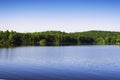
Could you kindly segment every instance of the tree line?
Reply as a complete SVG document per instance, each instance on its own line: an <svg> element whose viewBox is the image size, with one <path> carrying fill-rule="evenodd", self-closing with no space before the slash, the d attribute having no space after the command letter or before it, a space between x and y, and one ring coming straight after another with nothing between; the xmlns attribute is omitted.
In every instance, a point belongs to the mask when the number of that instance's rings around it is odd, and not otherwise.
<svg viewBox="0 0 120 80"><path fill-rule="evenodd" d="M8 31L8 30L6 31L0 31L0 47L10 47L15 46L30 45L34 45L49 46L53 45L57 46L66 45L120 45L120 32L116 32L104 31L93 31L79 32L69 33L58 31L48 31L42 32L26 33L21 33L13 31Z"/></svg>

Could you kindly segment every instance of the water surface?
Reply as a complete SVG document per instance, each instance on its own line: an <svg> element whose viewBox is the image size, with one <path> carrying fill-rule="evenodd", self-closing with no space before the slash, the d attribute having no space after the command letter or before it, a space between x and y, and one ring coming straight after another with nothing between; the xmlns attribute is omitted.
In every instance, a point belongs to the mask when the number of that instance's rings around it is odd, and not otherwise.
<svg viewBox="0 0 120 80"><path fill-rule="evenodd" d="M25 47L5 48L1 48L0 51L0 79L13 80L120 80L120 46L71 46L51 47L45 47L27 46L29 47Z"/></svg>

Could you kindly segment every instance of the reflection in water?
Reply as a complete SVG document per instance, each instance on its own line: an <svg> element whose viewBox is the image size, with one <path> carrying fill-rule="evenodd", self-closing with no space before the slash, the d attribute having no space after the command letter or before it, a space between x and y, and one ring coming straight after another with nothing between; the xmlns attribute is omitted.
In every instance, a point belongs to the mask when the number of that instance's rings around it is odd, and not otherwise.
<svg viewBox="0 0 120 80"><path fill-rule="evenodd" d="M95 46L89 47L91 46L82 46L80 47L26 47L10 48L6 48L0 49L0 62L4 64L7 63L24 64L24 63L41 64L57 64L71 65L84 66L82 67L89 66L98 66L102 67L102 65L104 65L103 67L110 65L113 66L117 64L119 67L119 63L116 63L120 61L119 57L120 57L119 51L119 47L111 46L98 46L100 47Z"/></svg>
<svg viewBox="0 0 120 80"><path fill-rule="evenodd" d="M120 47L118 46L71 46L67 47L63 46L65 47L25 47L7 48L1 48L0 51L0 78L5 77L3 78L14 79L18 79L18 77L19 75L21 79L26 78L27 79L31 77L27 77L31 75L32 75L31 78L36 79L44 78L42 79L45 80L51 80L49 79L56 80L64 80L68 79L70 80L74 79L79 80L81 79L86 80L92 79L97 80L106 79L111 80L109 79L119 80L120 78L118 75L120 74ZM17 75L17 78L16 78L12 74ZM10 77L6 76L4 75L9 74ZM21 75L25 73L26 75ZM86 77L87 75L87 79Z"/></svg>
<svg viewBox="0 0 120 80"><path fill-rule="evenodd" d="M12 54L13 56L12 51L12 49L8 49L10 48L6 49L8 48L4 49L0 49L0 62L3 63L1 62L8 63L12 61Z"/></svg>

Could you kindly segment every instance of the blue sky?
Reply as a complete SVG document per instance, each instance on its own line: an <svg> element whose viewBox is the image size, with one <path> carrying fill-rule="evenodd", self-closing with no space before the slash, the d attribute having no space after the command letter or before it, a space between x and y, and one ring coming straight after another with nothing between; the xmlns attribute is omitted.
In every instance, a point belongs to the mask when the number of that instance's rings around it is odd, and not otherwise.
<svg viewBox="0 0 120 80"><path fill-rule="evenodd" d="M99 30L116 31L120 31L120 0L0 0L0 30L14 30L20 32L31 32L53 30L69 32L75 32L93 30Z"/></svg>

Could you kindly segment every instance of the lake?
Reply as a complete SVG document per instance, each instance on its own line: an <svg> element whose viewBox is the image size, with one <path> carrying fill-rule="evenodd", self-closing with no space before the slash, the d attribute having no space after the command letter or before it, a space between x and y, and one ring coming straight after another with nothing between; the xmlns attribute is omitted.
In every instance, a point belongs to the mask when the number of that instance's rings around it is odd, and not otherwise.
<svg viewBox="0 0 120 80"><path fill-rule="evenodd" d="M91 46L47 46L28 46L24 47L4 48L0 48L0 80L44 80L120 80L120 46L93 46L95 45Z"/></svg>

